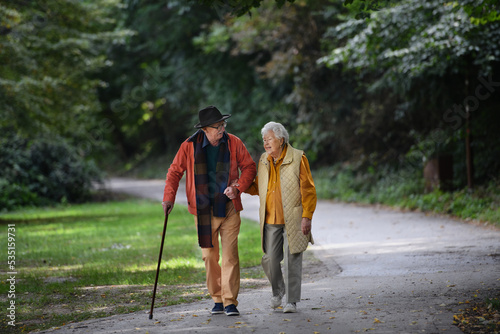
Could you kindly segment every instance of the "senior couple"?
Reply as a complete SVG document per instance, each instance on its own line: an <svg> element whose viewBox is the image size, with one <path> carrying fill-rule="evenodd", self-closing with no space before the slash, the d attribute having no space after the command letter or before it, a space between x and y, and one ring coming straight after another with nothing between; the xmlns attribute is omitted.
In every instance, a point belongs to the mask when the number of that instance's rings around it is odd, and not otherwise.
<svg viewBox="0 0 500 334"><path fill-rule="evenodd" d="M316 192L308 161L303 152L290 146L287 130L279 123L269 122L261 130L265 152L260 158L257 172L255 164L241 139L225 131L228 115L222 115L216 107L210 106L199 111L199 123L194 126L199 130L182 143L167 173L162 204L165 214L169 214L173 208L180 180L186 171L186 191L189 212L193 214L197 227L198 239L206 269L206 282L208 290L215 304L210 313L214 314L239 315L237 298L240 286L240 273L238 249L238 237L241 221L239 212L243 209L240 196L243 191L260 197L259 217L263 255L261 263L272 288L270 306L275 309L281 306L284 296L286 300L283 312L288 313L296 312L296 304L301 298L302 256L309 242L313 243L311 232L311 221L316 205ZM284 274L280 264L284 259ZM219 265L219 253L221 249L222 258Z"/></svg>

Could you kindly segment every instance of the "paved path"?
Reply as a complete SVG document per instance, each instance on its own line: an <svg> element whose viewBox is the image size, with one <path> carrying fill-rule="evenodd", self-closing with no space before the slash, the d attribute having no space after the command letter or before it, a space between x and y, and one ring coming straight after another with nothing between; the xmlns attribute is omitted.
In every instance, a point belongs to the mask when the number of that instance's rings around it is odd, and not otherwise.
<svg viewBox="0 0 500 334"><path fill-rule="evenodd" d="M213 305L210 300L175 306L155 308L154 319L149 321L146 311L71 324L49 332L60 333L285 333L462 333L453 323L453 314L470 302L500 296L500 231L487 227L436 216L380 208L319 201L313 220L313 233L316 243L305 252L314 256L306 256L313 262L306 267L313 272L303 285L301 301L296 314L284 314L269 308L270 287L243 291L239 298L240 317L210 316L209 311ZM111 189L161 200L164 182L160 180L140 181L113 179L107 184ZM243 216L256 220L258 207L257 197L245 196ZM176 205L185 203L185 192L180 188Z"/></svg>

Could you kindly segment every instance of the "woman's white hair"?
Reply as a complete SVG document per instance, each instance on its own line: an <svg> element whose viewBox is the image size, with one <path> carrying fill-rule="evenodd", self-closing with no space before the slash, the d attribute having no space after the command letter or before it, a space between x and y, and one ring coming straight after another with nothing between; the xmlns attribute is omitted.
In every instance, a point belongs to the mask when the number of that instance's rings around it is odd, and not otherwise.
<svg viewBox="0 0 500 334"><path fill-rule="evenodd" d="M284 126L280 123L272 122L267 122L269 123L265 124L261 131L262 137L263 137L270 131L272 131L277 139L281 139L283 138L285 140L284 143L288 143L289 139L289 136L287 131Z"/></svg>

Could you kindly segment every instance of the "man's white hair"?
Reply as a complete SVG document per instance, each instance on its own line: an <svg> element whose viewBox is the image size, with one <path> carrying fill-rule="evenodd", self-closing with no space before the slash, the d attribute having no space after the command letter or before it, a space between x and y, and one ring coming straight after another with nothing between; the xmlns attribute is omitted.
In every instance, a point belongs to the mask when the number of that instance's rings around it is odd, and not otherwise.
<svg viewBox="0 0 500 334"><path fill-rule="evenodd" d="M277 139L281 139L283 138L285 139L284 143L288 143L289 139L289 136L287 131L284 126L280 123L272 122L267 122L269 123L265 124L261 131L262 137L263 137L270 131L272 131Z"/></svg>

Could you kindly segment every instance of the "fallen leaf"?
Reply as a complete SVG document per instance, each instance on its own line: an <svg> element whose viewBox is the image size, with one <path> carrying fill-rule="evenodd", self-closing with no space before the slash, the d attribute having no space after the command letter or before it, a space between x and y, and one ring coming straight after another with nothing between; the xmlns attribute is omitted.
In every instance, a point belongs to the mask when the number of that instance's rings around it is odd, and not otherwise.
<svg viewBox="0 0 500 334"><path fill-rule="evenodd" d="M382 323L378 318L374 318L374 323Z"/></svg>

